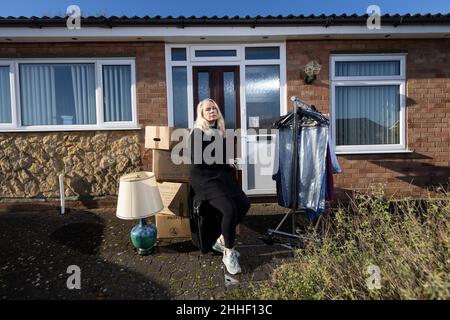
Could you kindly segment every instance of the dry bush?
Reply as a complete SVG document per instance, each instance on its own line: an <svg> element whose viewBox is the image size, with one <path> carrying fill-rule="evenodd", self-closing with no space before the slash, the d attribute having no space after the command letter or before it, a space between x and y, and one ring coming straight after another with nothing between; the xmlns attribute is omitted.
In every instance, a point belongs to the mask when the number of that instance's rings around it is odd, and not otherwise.
<svg viewBox="0 0 450 320"><path fill-rule="evenodd" d="M275 272L273 280L257 287L234 294L236 298L257 299L450 299L450 260L449 255L450 199L445 192L440 200L431 199L419 201L409 199L395 200L384 196L382 189L376 188L369 192L357 194L347 206L339 205L333 214L324 216L320 231L314 235L321 239L321 243L307 242L303 248L297 251L294 261L280 266ZM369 289L367 268L372 264L380 268L380 289Z"/></svg>

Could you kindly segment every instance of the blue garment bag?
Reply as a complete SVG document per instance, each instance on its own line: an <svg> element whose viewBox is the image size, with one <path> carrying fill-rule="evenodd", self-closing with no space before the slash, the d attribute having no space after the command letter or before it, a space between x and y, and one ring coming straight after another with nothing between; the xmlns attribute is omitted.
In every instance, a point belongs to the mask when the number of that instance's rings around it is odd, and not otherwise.
<svg viewBox="0 0 450 320"><path fill-rule="evenodd" d="M298 133L297 176L294 178L297 183L297 208L304 208L308 216L312 218L321 214L325 208L326 186L326 158L328 138L328 126L315 126L311 127L301 127ZM278 204L286 208L292 208L292 169L293 153L294 149L293 144L293 129L289 127L283 127L278 130L277 139L277 144L278 170L272 177L276 183Z"/></svg>

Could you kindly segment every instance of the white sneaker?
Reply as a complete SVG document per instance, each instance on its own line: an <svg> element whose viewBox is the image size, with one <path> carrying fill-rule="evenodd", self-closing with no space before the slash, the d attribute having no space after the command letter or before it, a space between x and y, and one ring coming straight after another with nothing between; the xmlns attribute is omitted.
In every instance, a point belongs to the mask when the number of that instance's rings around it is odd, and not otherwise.
<svg viewBox="0 0 450 320"><path fill-rule="evenodd" d="M229 254L225 254L224 252L223 259L222 258L223 262L224 263L226 268L229 273L234 275L242 272L238 261L238 257L236 253L236 251L231 251Z"/></svg>
<svg viewBox="0 0 450 320"><path fill-rule="evenodd" d="M223 254L225 249L224 245L220 240L220 238L218 238L212 247L214 250ZM235 250L237 257L240 257L240 253L239 252Z"/></svg>

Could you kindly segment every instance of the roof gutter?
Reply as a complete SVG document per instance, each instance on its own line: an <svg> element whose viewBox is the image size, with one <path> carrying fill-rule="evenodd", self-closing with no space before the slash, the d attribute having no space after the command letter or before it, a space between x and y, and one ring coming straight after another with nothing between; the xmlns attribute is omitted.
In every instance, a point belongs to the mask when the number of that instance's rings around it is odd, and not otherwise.
<svg viewBox="0 0 450 320"><path fill-rule="evenodd" d="M320 26L324 27L335 26L362 26L367 24L368 15L358 16L332 16L296 17L292 16L282 17L267 17L221 18L213 17L209 18L205 17L179 17L175 18L171 17L162 18L156 17L152 18L146 17L141 18L137 17L91 17L81 18L81 25L89 27L98 27L113 28L117 27L170 26L182 28L186 27L205 26L248 26L254 28L260 26ZM17 18L11 17L0 18L0 27L28 27L32 28L55 27L66 27L66 18L62 17L55 17L51 18L45 17L21 17ZM402 25L450 25L450 15L443 15L438 17L430 15L410 16L404 16L396 15L394 16L381 16L381 23L385 25L397 26Z"/></svg>

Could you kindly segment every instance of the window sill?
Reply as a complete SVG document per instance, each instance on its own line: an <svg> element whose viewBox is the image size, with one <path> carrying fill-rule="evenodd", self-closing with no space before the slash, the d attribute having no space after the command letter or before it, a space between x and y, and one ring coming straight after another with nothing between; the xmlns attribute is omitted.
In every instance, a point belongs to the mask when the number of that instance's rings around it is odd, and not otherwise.
<svg viewBox="0 0 450 320"><path fill-rule="evenodd" d="M66 128L62 127L54 128L0 128L0 133L10 133L19 132L23 133L30 132L57 132L80 131L110 131L133 130L141 130L143 126L121 127L94 127L90 126L88 127L70 127Z"/></svg>
<svg viewBox="0 0 450 320"><path fill-rule="evenodd" d="M389 154L412 153L416 151L413 149L403 149L401 150L375 150L369 151L371 150L357 151L336 151L335 154L338 155L344 155L363 154Z"/></svg>

